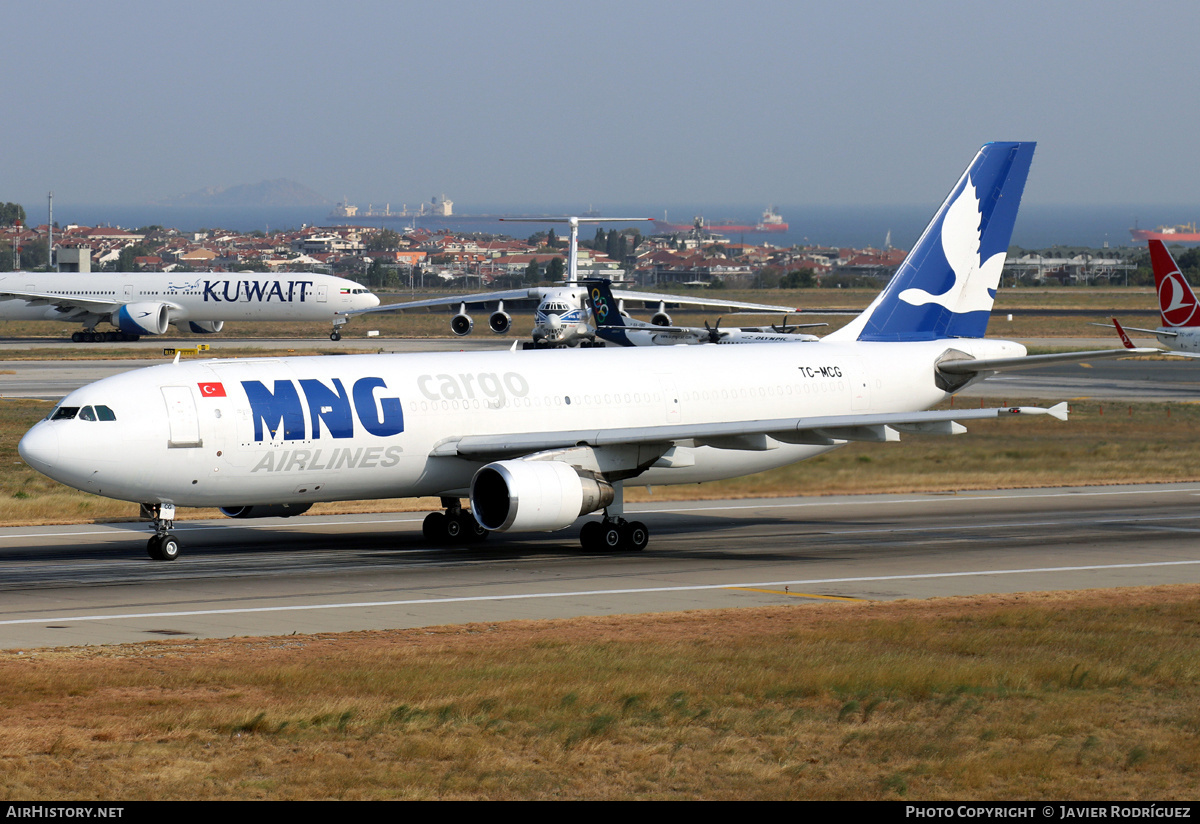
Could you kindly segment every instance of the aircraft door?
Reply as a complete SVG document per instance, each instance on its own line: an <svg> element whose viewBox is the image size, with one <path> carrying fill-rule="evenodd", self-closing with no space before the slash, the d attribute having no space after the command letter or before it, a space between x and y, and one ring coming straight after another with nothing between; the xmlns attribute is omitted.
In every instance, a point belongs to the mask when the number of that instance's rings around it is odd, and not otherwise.
<svg viewBox="0 0 1200 824"><path fill-rule="evenodd" d="M161 388L167 410L170 430L168 444L168 448L194 448L203 446L195 401L190 386L165 386Z"/></svg>
<svg viewBox="0 0 1200 824"><path fill-rule="evenodd" d="M318 285L317 290L317 302L324 303L328 301L328 285Z"/></svg>
<svg viewBox="0 0 1200 824"><path fill-rule="evenodd" d="M134 286L130 284L126 284L123 288L123 294L124 300L129 301L133 300Z"/></svg>
<svg viewBox="0 0 1200 824"><path fill-rule="evenodd" d="M656 377L660 392L662 392L667 423L677 423L681 421L681 396L671 375L661 374Z"/></svg>
<svg viewBox="0 0 1200 824"><path fill-rule="evenodd" d="M850 386L852 406L852 411L869 411L871 407L870 388L872 377L868 369L861 358L855 358L850 361L851 374L848 381Z"/></svg>

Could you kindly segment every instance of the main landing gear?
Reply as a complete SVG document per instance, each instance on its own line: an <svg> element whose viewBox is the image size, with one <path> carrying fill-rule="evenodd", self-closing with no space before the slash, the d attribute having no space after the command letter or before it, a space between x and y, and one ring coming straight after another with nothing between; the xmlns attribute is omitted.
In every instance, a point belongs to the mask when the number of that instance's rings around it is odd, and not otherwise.
<svg viewBox="0 0 1200 824"><path fill-rule="evenodd" d="M642 551L648 545L649 531L645 524L638 521L627 521L622 518L610 518L606 516L603 521L590 521L584 524L580 534L580 544L585 551L593 552Z"/></svg>
<svg viewBox="0 0 1200 824"><path fill-rule="evenodd" d="M605 510L603 520L586 522L580 532L580 544L585 551L596 552L643 551L648 544L649 532L645 524L639 521L626 521L623 516L623 482L617 481L612 484L614 491L614 500Z"/></svg>
<svg viewBox="0 0 1200 824"><path fill-rule="evenodd" d="M460 499L443 497L440 504L446 508L446 512L432 512L423 520L422 531L425 539L432 544L459 544L478 543L484 541L490 533L477 522L470 511L462 508Z"/></svg>
<svg viewBox="0 0 1200 824"><path fill-rule="evenodd" d="M93 330L86 330L73 333L71 337L72 341L76 343L87 342L113 342L117 341L126 342L135 342L140 340L140 336L119 331L98 332Z"/></svg>
<svg viewBox="0 0 1200 824"><path fill-rule="evenodd" d="M171 504L143 504L141 510L142 517L152 518L155 535L150 538L147 544L147 551L150 558L157 561L173 561L179 556L182 546L176 535L172 532L175 507Z"/></svg>

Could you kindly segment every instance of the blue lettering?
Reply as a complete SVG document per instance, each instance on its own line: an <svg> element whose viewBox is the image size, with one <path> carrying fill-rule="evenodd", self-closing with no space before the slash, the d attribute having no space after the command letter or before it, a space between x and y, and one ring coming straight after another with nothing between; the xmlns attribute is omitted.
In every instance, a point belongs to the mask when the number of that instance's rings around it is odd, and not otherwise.
<svg viewBox="0 0 1200 824"><path fill-rule="evenodd" d="M379 377L365 377L355 382L352 390L354 405L359 419L365 429L371 434L383 437L398 434L404 430L402 406L398 398L379 398L377 406L374 392L375 388L386 388L386 383Z"/></svg>
<svg viewBox="0 0 1200 824"><path fill-rule="evenodd" d="M228 288L231 282L227 280L225 283L223 291L224 299L231 302L237 301L240 295L241 287L241 282L235 282L235 294L231 298L228 293Z"/></svg>
<svg viewBox="0 0 1200 824"><path fill-rule="evenodd" d="M261 301L265 286L264 282L254 282L246 281L245 283L247 300L257 300Z"/></svg>
<svg viewBox="0 0 1200 824"><path fill-rule="evenodd" d="M282 293L281 285L279 281L274 281L265 299L268 303L272 295L277 296L280 302L285 302Z"/></svg>
<svg viewBox="0 0 1200 824"><path fill-rule="evenodd" d="M220 302L221 299L213 288L213 282L206 280L203 293L205 302L209 301L211 297L212 301Z"/></svg>
<svg viewBox="0 0 1200 824"><path fill-rule="evenodd" d="M332 390L320 381L311 379L299 381L307 399L313 439L319 439L322 422L333 438L352 438L354 433L350 398L339 378L332 381L334 386Z"/></svg>
<svg viewBox="0 0 1200 824"><path fill-rule="evenodd" d="M294 384L290 381L276 380L274 384L274 394L258 381L241 381L249 401L254 422L254 435L256 441L263 441L263 425L265 424L273 440L281 424L284 430L284 440L303 440L305 435L305 424L302 406Z"/></svg>

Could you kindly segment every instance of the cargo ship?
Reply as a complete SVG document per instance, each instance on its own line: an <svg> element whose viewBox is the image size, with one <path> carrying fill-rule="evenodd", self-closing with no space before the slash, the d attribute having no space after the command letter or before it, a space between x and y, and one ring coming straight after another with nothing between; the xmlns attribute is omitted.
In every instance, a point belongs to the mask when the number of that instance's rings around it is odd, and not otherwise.
<svg viewBox="0 0 1200 824"><path fill-rule="evenodd" d="M1134 241L1147 241L1151 239L1155 239L1167 242L1187 243L1194 242L1200 242L1200 234L1194 222L1175 226L1160 226L1155 230L1132 228L1130 232Z"/></svg>
<svg viewBox="0 0 1200 824"><path fill-rule="evenodd" d="M659 233L666 232L689 232L694 229L724 234L782 233L788 231L789 226L771 205L763 213L759 223L752 225L726 221L706 222L703 217L697 217L692 225L674 224L664 221L655 221L655 231Z"/></svg>

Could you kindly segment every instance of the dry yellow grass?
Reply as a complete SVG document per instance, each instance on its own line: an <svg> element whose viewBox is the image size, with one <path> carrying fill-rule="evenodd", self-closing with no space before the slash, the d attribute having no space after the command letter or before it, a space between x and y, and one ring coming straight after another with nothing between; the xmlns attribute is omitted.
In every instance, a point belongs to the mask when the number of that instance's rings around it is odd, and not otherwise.
<svg viewBox="0 0 1200 824"><path fill-rule="evenodd" d="M10 799L360 799L415 798L502 799L1195 799L1200 771L1200 656L1200 585L1123 590L952 598L921 602L800 604L774 608L497 624L300 637L174 642L0 653L0 795Z"/></svg>

